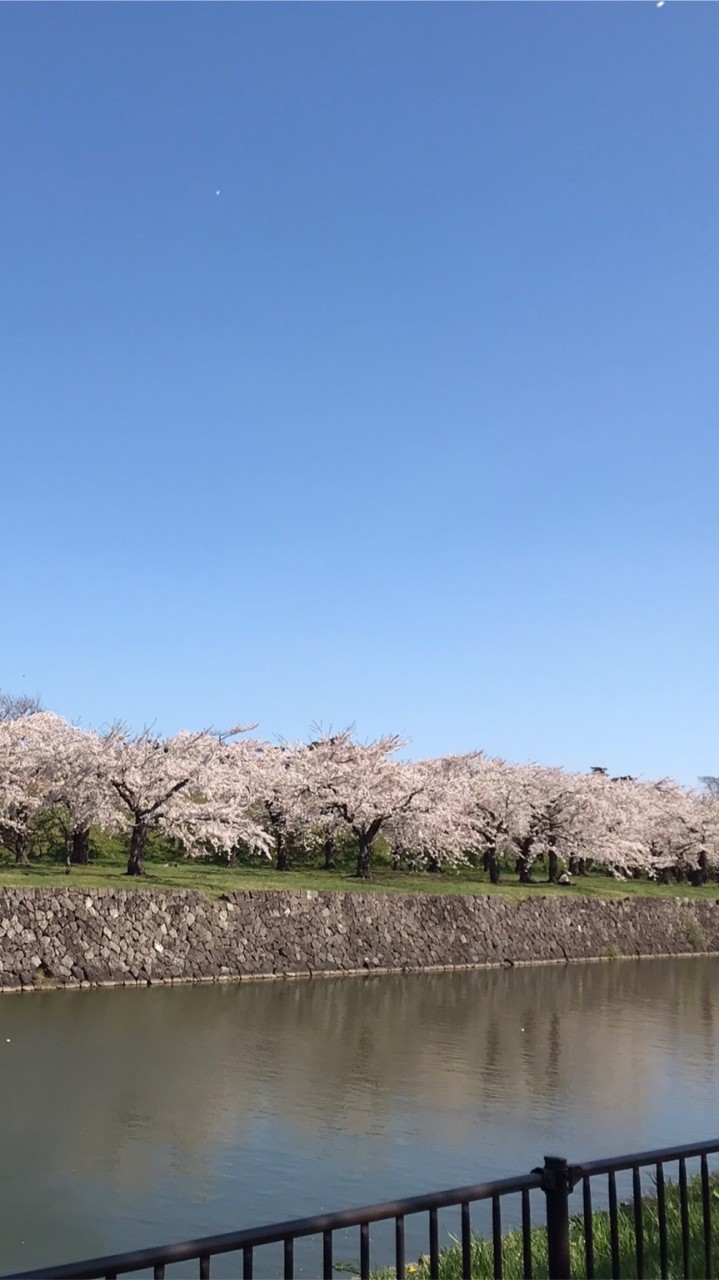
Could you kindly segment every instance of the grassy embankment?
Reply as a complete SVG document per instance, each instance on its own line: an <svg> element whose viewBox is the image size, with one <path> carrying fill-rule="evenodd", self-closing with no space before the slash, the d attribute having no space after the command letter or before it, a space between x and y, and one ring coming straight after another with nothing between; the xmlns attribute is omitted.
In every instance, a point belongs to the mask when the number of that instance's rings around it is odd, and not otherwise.
<svg viewBox="0 0 719 1280"><path fill-rule="evenodd" d="M43 858L26 867L15 866L8 854L0 854L0 887L113 888L117 889L198 890L212 897L239 890L324 890L398 893L469 894L497 894L516 900L531 896L551 894L608 898L632 896L710 898L719 897L719 885L711 883L701 889L685 884L660 885L647 881L617 881L608 876L594 875L579 878L573 887L551 886L541 879L541 869L537 869L535 884L521 886L509 871L498 887L491 885L483 871L469 867L458 871L446 870L439 875L396 873L386 863L378 862L370 881L357 881L349 867L330 872L306 864L286 872L279 872L261 862L230 867L203 860L168 861L167 857L147 859L145 878L130 879L125 875L126 855L114 852L95 855L89 866L74 866L68 876L61 861Z"/></svg>
<svg viewBox="0 0 719 1280"><path fill-rule="evenodd" d="M616 880L609 875L596 874L578 877L573 887L548 885L544 865L535 865L533 885L519 885L513 865L504 867L500 885L492 885L483 869L468 865L460 869L445 868L440 874L422 874L393 870L388 844L381 837L374 848L372 880L365 881L355 878L356 850L351 840L339 841L335 850L336 870L325 870L320 859L300 849L292 852L290 871L278 872L266 859L240 855L236 867L217 857L186 858L181 847L157 831L150 834L145 860L146 876L127 878L127 839L93 828L90 838L91 859L89 865L73 865L68 876L65 863L67 848L58 820L50 813L40 822L32 840L29 866L16 866L10 852L0 848L0 887L115 888L200 891L211 897L239 890L311 890L446 894L499 894L514 900L545 894L615 898L630 896L719 898L719 882L697 889L688 884L659 885L647 880Z"/></svg>
<svg viewBox="0 0 719 1280"><path fill-rule="evenodd" d="M666 1184L666 1205L669 1276L705 1277L707 1273L705 1257L701 1183L698 1176L688 1183L690 1260L690 1270L685 1273L683 1266L681 1222L678 1185L671 1183ZM643 1199L644 1275L650 1280L660 1277L660 1248L656 1199L650 1196ZM636 1249L633 1210L630 1204L621 1206L618 1216L618 1229L620 1256L620 1273L623 1280L637 1276ZM609 1217L607 1211L595 1211L594 1216L594 1243L595 1275L598 1280L610 1280L616 1274L612 1268ZM521 1280L524 1275L521 1231L510 1231L503 1236L503 1274L506 1280ZM570 1220L571 1275L578 1279L586 1276L585 1250L582 1217L577 1215ZM475 1235L472 1244L472 1277L490 1277L494 1275L492 1241ZM536 1280L546 1280L547 1272L546 1230L538 1226L532 1230L533 1273ZM461 1250L458 1244L442 1250L440 1257L440 1280L463 1280ZM713 1275L719 1271L719 1174L711 1178L711 1207L713 1226ZM417 1263L406 1266L408 1280L429 1280L429 1258L423 1257ZM394 1280L396 1273L392 1267L373 1272L373 1280Z"/></svg>

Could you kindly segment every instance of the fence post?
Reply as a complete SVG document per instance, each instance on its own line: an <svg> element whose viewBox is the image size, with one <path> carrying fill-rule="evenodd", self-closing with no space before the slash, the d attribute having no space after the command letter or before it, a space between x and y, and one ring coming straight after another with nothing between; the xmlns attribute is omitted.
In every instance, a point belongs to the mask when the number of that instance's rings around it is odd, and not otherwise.
<svg viewBox="0 0 719 1280"><path fill-rule="evenodd" d="M542 1173L542 1188L545 1193L548 1248L548 1280L570 1280L569 1211L568 1195L572 1189L568 1163L563 1157L545 1156Z"/></svg>

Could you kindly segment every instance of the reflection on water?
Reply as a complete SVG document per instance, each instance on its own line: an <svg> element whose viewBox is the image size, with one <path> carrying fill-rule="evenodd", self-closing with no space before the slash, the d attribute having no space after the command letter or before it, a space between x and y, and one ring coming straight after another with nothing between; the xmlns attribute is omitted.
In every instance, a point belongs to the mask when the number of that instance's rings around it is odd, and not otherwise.
<svg viewBox="0 0 719 1280"><path fill-rule="evenodd" d="M201 1234L528 1170L549 1150L579 1158L703 1138L719 1131L717 986L719 959L695 959L323 981L34 994L0 1000L0 1069L4 1118L0 1162L4 1211L0 1233L0 1265L7 1270Z"/></svg>

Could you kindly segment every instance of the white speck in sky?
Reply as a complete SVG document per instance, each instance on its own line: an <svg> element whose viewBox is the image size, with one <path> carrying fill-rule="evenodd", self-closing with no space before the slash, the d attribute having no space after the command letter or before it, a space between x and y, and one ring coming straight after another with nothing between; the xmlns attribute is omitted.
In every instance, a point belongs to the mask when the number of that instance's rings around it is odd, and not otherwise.
<svg viewBox="0 0 719 1280"><path fill-rule="evenodd" d="M664 7L665 1L666 0L657 0L657 2L656 7L659 8Z"/></svg>
<svg viewBox="0 0 719 1280"><path fill-rule="evenodd" d="M220 190L216 190L215 193L216 196L219 196L220 194ZM662 4L663 2L663 0L662 0Z"/></svg>

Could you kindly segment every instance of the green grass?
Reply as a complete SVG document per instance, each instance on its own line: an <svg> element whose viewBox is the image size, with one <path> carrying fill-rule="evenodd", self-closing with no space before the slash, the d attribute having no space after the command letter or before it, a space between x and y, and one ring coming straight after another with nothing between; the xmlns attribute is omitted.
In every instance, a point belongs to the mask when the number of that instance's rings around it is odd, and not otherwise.
<svg viewBox="0 0 719 1280"><path fill-rule="evenodd" d="M704 1248L701 1184L698 1176L688 1183L690 1260L689 1276L702 1277L707 1275ZM677 1184L666 1183L666 1204L669 1277L684 1277L679 1194ZM650 1280L660 1276L659 1233L656 1198L649 1196L643 1199L642 1217L644 1233L645 1276ZM633 1209L631 1205L622 1205L618 1215L618 1229L621 1277L626 1280L637 1276L636 1252ZM593 1216L595 1273L597 1280L611 1280L613 1273L608 1211L596 1211ZM506 1280L522 1280L524 1275L521 1231L514 1230L503 1235L503 1274ZM571 1277L586 1277L585 1242L581 1215L570 1219ZM490 1277L494 1275L493 1248L492 1241L475 1235L472 1240L472 1277ZM440 1280L469 1280L463 1273L460 1245L454 1244L440 1253ZM545 1280L547 1273L547 1242L544 1227L532 1229L533 1273L537 1280ZM719 1177L710 1179L713 1227L713 1273L719 1268ZM429 1280L429 1258L424 1257L406 1267L408 1280ZM395 1280L396 1272L392 1267L373 1272L373 1280ZM353 1264L344 1264L343 1270L354 1270Z"/></svg>
<svg viewBox="0 0 719 1280"><path fill-rule="evenodd" d="M24 886L74 888L106 887L111 888L198 890L212 897L239 890L256 889L333 890L414 894L492 894L515 900L548 894L573 897L582 896L613 898L632 896L708 898L719 898L719 885L713 884L698 889L687 885L659 885L646 881L616 881L609 877L591 876L579 878L573 887L552 886L539 880L533 885L521 885L508 878L498 886L491 885L482 871L466 868L460 872L446 871L439 875L414 875L396 872L383 865L378 866L369 882L357 881L349 870L329 872L311 867L303 867L280 873L263 863L232 868L207 861L187 859L171 863L157 859L147 861L147 876L138 880L125 877L125 857L103 855L95 858L88 867L74 867L68 877L62 863L43 859L23 868L15 866L8 855L0 855L0 887Z"/></svg>

